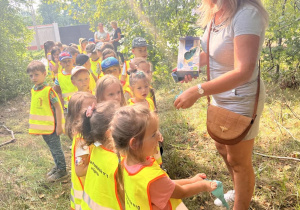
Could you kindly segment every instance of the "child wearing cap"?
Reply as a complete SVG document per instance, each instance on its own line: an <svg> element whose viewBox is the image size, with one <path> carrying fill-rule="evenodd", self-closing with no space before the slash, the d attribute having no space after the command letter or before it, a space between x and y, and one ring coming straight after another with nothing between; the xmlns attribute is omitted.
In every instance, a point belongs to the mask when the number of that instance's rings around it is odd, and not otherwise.
<svg viewBox="0 0 300 210"><path fill-rule="evenodd" d="M77 45L76 45L74 46L70 46L65 49L65 51L69 53L70 55L71 53L73 64L73 68L76 64L76 58L79 53L78 49L75 48L75 46L77 47Z"/></svg>
<svg viewBox="0 0 300 210"><path fill-rule="evenodd" d="M89 88L90 80L90 74L88 70L85 67L81 66L77 66L72 69L71 78L72 84L77 87L78 91L87 92L93 93L92 92Z"/></svg>
<svg viewBox="0 0 300 210"><path fill-rule="evenodd" d="M120 79L121 68L120 67L119 62L116 58L112 57L109 57L102 61L101 65L103 74L106 75L112 75L119 79ZM126 89L125 90L123 86L123 88L124 96L126 100L127 100L132 97L131 91L130 91L129 87Z"/></svg>
<svg viewBox="0 0 300 210"><path fill-rule="evenodd" d="M101 58L98 56L96 46L98 47L98 44L88 44L86 48L87 53L90 58L91 67L91 71L96 77L98 79L101 72ZM94 85L93 84L93 89L95 89L96 85L96 81Z"/></svg>
<svg viewBox="0 0 300 210"><path fill-rule="evenodd" d="M79 41L78 50L80 54L87 54L86 49L87 43L88 45L88 40L85 38L80 38Z"/></svg>
<svg viewBox="0 0 300 210"><path fill-rule="evenodd" d="M46 70L45 66L42 62L38 61L31 61L27 68L27 73L34 84L34 86L31 90L31 104L30 108L29 129L29 134L41 135L47 144L50 150L55 163L55 165L47 174L47 179L52 182L60 179L67 176L66 165L64 154L61 147L60 136L63 132L64 124L64 118L61 104L55 91L45 82L46 76Z"/></svg>
<svg viewBox="0 0 300 210"><path fill-rule="evenodd" d="M67 52L63 52L59 55L59 59L63 68L62 72L57 74L57 78L55 80L54 85L55 83L54 89L58 94L60 98L65 109L67 110L69 101L71 96L76 92L78 91L77 87L74 86L71 80L71 72L73 68L73 63L72 56Z"/></svg>
<svg viewBox="0 0 300 210"><path fill-rule="evenodd" d="M87 55L83 54L79 54L76 59L76 64L77 66L81 66L85 67L89 72L90 74L89 78L90 76L89 86L89 90L94 91L96 86L97 79L98 79L97 77L91 69L91 64L90 59Z"/></svg>

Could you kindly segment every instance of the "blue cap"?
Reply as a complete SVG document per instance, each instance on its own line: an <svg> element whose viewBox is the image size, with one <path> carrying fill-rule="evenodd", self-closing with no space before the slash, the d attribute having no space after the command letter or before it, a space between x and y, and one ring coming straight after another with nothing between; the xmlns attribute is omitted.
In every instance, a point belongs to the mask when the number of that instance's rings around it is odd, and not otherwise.
<svg viewBox="0 0 300 210"><path fill-rule="evenodd" d="M119 66L119 62L116 58L112 57L109 57L107 58L101 62L101 66L103 71L105 71L105 69L106 69L113 66Z"/></svg>
<svg viewBox="0 0 300 210"><path fill-rule="evenodd" d="M88 41L90 42L94 42L94 38L89 38Z"/></svg>
<svg viewBox="0 0 300 210"><path fill-rule="evenodd" d="M65 59L70 59L73 57L67 52L63 52L59 54L59 61L61 61Z"/></svg>

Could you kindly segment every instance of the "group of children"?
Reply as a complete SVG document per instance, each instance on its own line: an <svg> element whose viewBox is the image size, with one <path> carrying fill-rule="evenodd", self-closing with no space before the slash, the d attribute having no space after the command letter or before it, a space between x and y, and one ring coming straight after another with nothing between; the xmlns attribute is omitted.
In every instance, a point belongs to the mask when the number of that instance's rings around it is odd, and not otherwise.
<svg viewBox="0 0 300 210"><path fill-rule="evenodd" d="M147 43L144 38L138 37L132 41L132 52L135 57L121 66L110 43L85 44L85 39L80 39L80 47L81 53L74 47L66 47L62 50L52 42L45 43L45 54L49 62L49 70L54 81L54 89L45 82L47 75L45 65L39 61L31 61L26 70L35 86L31 89L30 127L28 133L42 135L49 147L54 159L55 165L46 176L49 181L55 181L59 180L67 175L65 159L61 146L59 135L65 132L72 142L71 179L72 183L71 192L71 209L187 209L180 199L194 195L204 191L211 192L217 188L217 182L205 180L206 174L198 174L194 177L189 179L171 180L161 167L162 161L159 143L163 138L159 131L156 102L153 88L151 86L152 73L151 64L147 59ZM63 118L66 113L66 124Z"/></svg>

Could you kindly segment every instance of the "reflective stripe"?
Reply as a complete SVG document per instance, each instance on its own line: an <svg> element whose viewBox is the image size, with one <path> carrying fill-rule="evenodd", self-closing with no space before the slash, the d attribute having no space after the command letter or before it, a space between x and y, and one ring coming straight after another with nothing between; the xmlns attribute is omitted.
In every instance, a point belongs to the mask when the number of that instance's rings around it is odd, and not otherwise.
<svg viewBox="0 0 300 210"><path fill-rule="evenodd" d="M52 116L43 116L30 114L30 117L28 117L32 120L48 121L52 121L53 122L54 121L54 117Z"/></svg>
<svg viewBox="0 0 300 210"><path fill-rule="evenodd" d="M73 92L69 92L71 93L66 93L62 94L62 96L63 98L71 96L75 93Z"/></svg>
<svg viewBox="0 0 300 210"><path fill-rule="evenodd" d="M83 191L75 190L73 187L72 189L74 193L74 197L78 199L82 199L83 193Z"/></svg>
<svg viewBox="0 0 300 210"><path fill-rule="evenodd" d="M83 200L91 209L104 210L114 210L114 209L109 208L101 206L92 200L89 196L89 195L84 192L83 193Z"/></svg>
<svg viewBox="0 0 300 210"><path fill-rule="evenodd" d="M54 125L42 125L34 124L30 124L29 127L29 129L43 130L46 131L53 131L54 129Z"/></svg>
<svg viewBox="0 0 300 210"><path fill-rule="evenodd" d="M182 201L176 208L176 210L188 210L188 209L184 204Z"/></svg>
<svg viewBox="0 0 300 210"><path fill-rule="evenodd" d="M75 201L73 195L71 194L70 198L71 202L75 203Z"/></svg>

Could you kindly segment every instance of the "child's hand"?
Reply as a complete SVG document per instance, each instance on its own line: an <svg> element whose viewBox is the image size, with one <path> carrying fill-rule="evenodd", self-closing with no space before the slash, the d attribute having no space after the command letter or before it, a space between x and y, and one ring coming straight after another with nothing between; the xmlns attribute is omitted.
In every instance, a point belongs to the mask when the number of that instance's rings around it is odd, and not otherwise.
<svg viewBox="0 0 300 210"><path fill-rule="evenodd" d="M63 134L63 130L62 126L57 126L56 129L56 133L58 136L62 134Z"/></svg>
<svg viewBox="0 0 300 210"><path fill-rule="evenodd" d="M195 182L200 181L201 181L206 178L206 174L202 173L200 173L196 175L191 179Z"/></svg>
<svg viewBox="0 0 300 210"><path fill-rule="evenodd" d="M159 142L163 142L164 139L161 133L159 131L159 139L160 137Z"/></svg>

